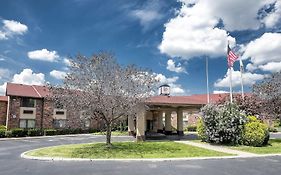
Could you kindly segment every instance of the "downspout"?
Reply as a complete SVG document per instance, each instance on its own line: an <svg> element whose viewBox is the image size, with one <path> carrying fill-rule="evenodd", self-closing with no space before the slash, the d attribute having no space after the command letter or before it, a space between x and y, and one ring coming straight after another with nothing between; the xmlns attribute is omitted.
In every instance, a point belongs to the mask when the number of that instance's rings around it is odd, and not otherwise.
<svg viewBox="0 0 281 175"><path fill-rule="evenodd" d="M10 105L10 96L8 96L7 109L6 122L6 131L8 131L8 127L9 121L8 123L9 119L9 115L10 109L9 111Z"/></svg>

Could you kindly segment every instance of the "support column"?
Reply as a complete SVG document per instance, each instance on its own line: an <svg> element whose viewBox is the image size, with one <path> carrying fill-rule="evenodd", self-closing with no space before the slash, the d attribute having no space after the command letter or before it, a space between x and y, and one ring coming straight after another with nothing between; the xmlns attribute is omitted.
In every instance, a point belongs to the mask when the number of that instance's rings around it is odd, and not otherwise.
<svg viewBox="0 0 281 175"><path fill-rule="evenodd" d="M183 128L183 111L180 109L178 109L177 112L177 134L181 136L184 135Z"/></svg>
<svg viewBox="0 0 281 175"><path fill-rule="evenodd" d="M136 137L137 141L145 141L145 122L146 118L145 115L145 111L143 111L137 114L136 130Z"/></svg>
<svg viewBox="0 0 281 175"><path fill-rule="evenodd" d="M153 121L152 119L153 123L153 132L157 132L158 128L158 113L155 111L153 111Z"/></svg>
<svg viewBox="0 0 281 175"><path fill-rule="evenodd" d="M171 120L171 111L165 111L165 133L166 135L170 135L172 133Z"/></svg>
<svg viewBox="0 0 281 175"><path fill-rule="evenodd" d="M158 111L158 119L157 117L158 123L158 127L157 132L159 133L163 133L163 111Z"/></svg>
<svg viewBox="0 0 281 175"><path fill-rule="evenodd" d="M132 117L128 117L128 134L131 136L135 136L136 133L135 133L134 118Z"/></svg>

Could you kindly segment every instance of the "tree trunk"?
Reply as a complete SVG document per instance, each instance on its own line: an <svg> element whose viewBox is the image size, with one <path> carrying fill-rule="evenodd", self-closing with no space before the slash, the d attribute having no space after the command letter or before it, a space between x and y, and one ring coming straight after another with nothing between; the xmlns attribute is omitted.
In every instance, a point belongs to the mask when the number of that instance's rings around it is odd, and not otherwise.
<svg viewBox="0 0 281 175"><path fill-rule="evenodd" d="M107 130L106 131L106 144L107 146L111 146L111 123L110 123L106 124L107 129L106 127Z"/></svg>

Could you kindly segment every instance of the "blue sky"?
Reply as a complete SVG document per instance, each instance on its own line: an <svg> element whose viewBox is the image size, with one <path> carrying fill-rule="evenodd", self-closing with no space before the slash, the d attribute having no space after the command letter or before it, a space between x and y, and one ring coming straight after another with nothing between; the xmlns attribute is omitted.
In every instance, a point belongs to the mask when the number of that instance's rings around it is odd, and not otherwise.
<svg viewBox="0 0 281 175"><path fill-rule="evenodd" d="M226 47L228 40L236 53L240 55L245 67L244 79L246 91L250 91L252 84L263 79L267 75L281 70L281 0L275 0L217 0L213 2L207 0L118 0L59 0L55 1L41 0L1 0L0 5L0 93L4 94L5 82L11 82L29 84L60 83L67 70L67 58L80 53L87 56L100 51L109 51L114 53L121 65L135 64L141 67L150 69L156 74L162 84L167 83L172 87L172 95L182 95L206 93L205 62L207 56L209 60L209 77L210 91L215 93L228 91L229 82L227 70ZM240 85L239 62L235 62L233 76L234 92L240 92Z"/></svg>

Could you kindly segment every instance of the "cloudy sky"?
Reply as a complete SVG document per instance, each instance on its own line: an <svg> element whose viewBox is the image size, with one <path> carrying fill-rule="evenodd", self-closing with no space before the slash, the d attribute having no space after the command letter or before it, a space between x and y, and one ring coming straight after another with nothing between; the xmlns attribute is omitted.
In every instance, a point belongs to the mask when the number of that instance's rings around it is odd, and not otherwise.
<svg viewBox="0 0 281 175"><path fill-rule="evenodd" d="M227 40L243 61L245 68L244 80L247 92L251 90L252 84L263 79L267 75L281 70L281 0L218 0L214 1L206 0L112 0L58 0L54 1L44 0L0 0L0 94L5 93L5 83L9 82L42 85L48 82L56 84L61 82L67 72L68 58L80 53L87 56L100 51L109 51L115 54L119 63L123 65L135 64L141 67L151 69L157 76L162 84L167 83L172 87L172 95L184 95L206 93L205 58L209 59L209 72L210 92L215 93L229 91L229 72L227 68L226 53ZM235 62L233 74L233 85L236 92L240 91L240 83L239 62Z"/></svg>

